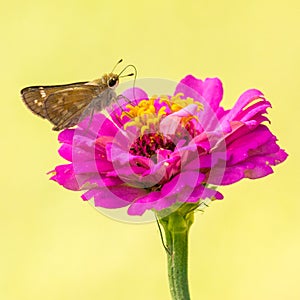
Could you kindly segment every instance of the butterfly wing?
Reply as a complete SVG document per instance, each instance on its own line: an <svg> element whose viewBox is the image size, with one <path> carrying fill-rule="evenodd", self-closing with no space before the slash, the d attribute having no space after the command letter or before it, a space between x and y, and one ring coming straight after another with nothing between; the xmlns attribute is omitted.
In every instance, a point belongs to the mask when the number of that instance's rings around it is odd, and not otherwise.
<svg viewBox="0 0 300 300"><path fill-rule="evenodd" d="M55 125L52 130L61 130L65 128L71 127L77 124L81 118L83 113L88 106L91 102L99 93L99 87L92 85L85 85L78 87L72 87L57 91L49 95L44 102L45 118Z"/></svg>
<svg viewBox="0 0 300 300"><path fill-rule="evenodd" d="M76 83L62 85L48 86L35 86L27 87L21 90L21 95L24 102L29 109L34 113L42 117L43 118L47 118L45 109L44 104L46 100L49 96L50 95L58 91L63 89L70 88L79 87L88 82L78 82Z"/></svg>

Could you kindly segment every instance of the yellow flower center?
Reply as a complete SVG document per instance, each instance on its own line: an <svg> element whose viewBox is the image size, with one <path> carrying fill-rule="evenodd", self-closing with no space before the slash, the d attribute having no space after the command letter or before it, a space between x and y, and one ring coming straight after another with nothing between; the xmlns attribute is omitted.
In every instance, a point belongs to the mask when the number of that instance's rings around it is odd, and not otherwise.
<svg viewBox="0 0 300 300"><path fill-rule="evenodd" d="M170 97L165 95L159 97L153 96L148 100L143 100L138 103L138 105L134 106L132 104L128 104L126 107L130 111L124 111L120 117L128 116L131 120L124 125L125 129L132 126L139 128L142 136L148 129L151 132L156 132L159 130L159 126L161 119L168 115L181 110L191 104L195 104L198 106L197 111L203 110L203 104L189 97L183 98L183 93L179 93L174 96ZM192 119L197 119L197 116L189 115L181 118L181 123L183 127Z"/></svg>

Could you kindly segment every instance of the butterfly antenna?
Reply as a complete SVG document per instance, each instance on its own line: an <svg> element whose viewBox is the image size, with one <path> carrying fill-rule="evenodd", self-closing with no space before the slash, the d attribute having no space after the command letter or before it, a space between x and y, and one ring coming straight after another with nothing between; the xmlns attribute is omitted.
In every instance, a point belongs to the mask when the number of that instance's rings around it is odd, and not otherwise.
<svg viewBox="0 0 300 300"><path fill-rule="evenodd" d="M111 73L113 73L113 72L118 65L124 60L122 59L120 59L115 65L112 70Z"/></svg>
<svg viewBox="0 0 300 300"><path fill-rule="evenodd" d="M133 87L133 93L134 99L136 102L135 87L137 75L137 70L135 66L131 64L129 65L128 65L125 67L123 69L119 74L118 76L121 78L122 77L133 76L134 74ZM134 69L134 73L131 73L123 76L119 76L128 68L130 67Z"/></svg>
<svg viewBox="0 0 300 300"><path fill-rule="evenodd" d="M134 69L134 73L128 74L130 75L124 75L126 76L130 76L135 75L135 79L137 75L137 70L135 66L131 64L126 66L122 69L122 71L118 74L119 78L120 76L124 71L130 67Z"/></svg>

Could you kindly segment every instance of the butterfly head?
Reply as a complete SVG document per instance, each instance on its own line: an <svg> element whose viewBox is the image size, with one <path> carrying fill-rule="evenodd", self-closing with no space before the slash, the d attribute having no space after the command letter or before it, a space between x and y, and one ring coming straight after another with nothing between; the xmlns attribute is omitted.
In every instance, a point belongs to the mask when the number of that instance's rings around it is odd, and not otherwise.
<svg viewBox="0 0 300 300"><path fill-rule="evenodd" d="M110 74L105 74L102 78L102 83L107 86L107 87L111 89L115 89L118 85L119 81L119 75L112 73L108 73Z"/></svg>

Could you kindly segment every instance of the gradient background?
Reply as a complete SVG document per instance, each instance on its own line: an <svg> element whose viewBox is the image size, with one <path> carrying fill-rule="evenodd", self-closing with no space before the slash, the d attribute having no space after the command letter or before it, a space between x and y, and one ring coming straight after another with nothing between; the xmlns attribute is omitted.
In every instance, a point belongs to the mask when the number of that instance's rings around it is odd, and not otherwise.
<svg viewBox="0 0 300 300"><path fill-rule="evenodd" d="M16 300L137 299L141 300L169 299L165 254L161 244L156 224L133 225L116 222L100 214L88 204L80 200L80 194L66 190L49 180L46 172L63 161L56 152L58 148L57 133L53 132L49 123L32 115L20 100L19 90L28 85L65 83L94 79L109 71L119 58L136 65L140 77L154 77L178 80L189 73L201 78L219 76L224 84L225 93L223 105L229 108L244 90L254 87L261 89L274 106L269 112L272 121L271 130L278 136L280 144L290 155L287 161L275 168L275 174L256 181L247 180L221 189L226 200L211 205L204 214L198 213L190 235L190 250L189 273L192 299L265 300L300 299L300 241L299 162L299 52L299 0L279 2L267 0L256 1L130 1L16 1L0 2L1 66L1 178L0 226L1 236L0 259L0 300Z"/></svg>

